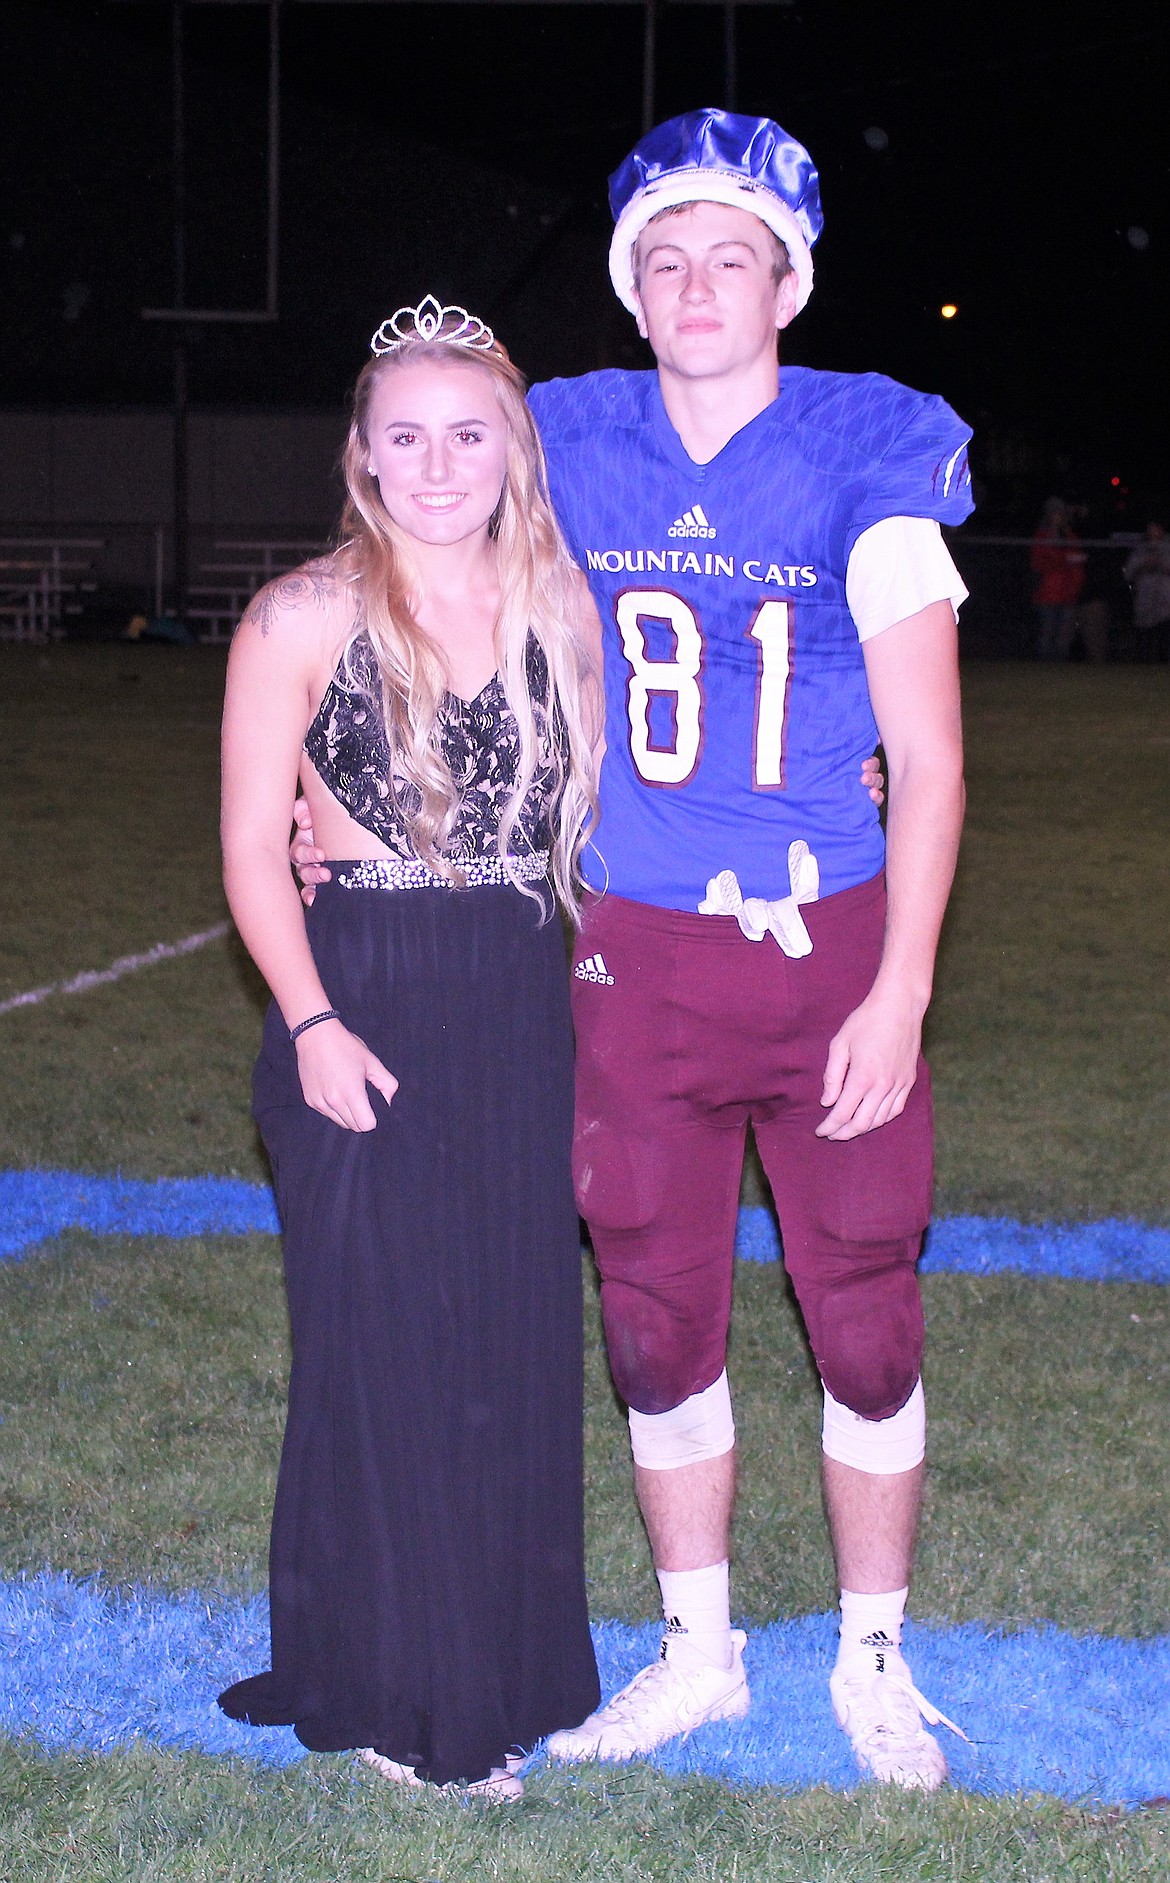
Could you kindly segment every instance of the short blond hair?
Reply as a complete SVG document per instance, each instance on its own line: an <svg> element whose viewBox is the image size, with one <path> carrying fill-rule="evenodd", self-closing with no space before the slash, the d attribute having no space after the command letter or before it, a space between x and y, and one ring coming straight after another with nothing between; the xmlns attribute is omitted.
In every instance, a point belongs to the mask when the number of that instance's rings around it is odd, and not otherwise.
<svg viewBox="0 0 1170 1883"><path fill-rule="evenodd" d="M635 287L640 291L642 266L640 248L643 236L658 223L687 213L695 207L695 200L665 207L650 218L635 240L633 247L633 271ZM773 253L773 279L777 287L793 270L787 246L761 218L757 218L772 247Z"/></svg>

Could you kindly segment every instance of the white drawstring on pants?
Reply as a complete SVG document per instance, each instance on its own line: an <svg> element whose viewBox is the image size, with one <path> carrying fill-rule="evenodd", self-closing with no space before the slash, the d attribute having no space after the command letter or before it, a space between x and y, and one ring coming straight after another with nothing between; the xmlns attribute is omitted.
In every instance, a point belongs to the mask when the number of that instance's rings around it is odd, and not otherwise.
<svg viewBox="0 0 1170 1883"><path fill-rule="evenodd" d="M787 897L769 900L757 897L743 898L735 872L723 870L708 882L706 896L699 906L699 913L734 917L746 939L758 942L770 932L786 956L798 959L811 953L813 945L798 905L819 900L819 869L817 861L804 840L796 840L789 845L788 862L791 892Z"/></svg>

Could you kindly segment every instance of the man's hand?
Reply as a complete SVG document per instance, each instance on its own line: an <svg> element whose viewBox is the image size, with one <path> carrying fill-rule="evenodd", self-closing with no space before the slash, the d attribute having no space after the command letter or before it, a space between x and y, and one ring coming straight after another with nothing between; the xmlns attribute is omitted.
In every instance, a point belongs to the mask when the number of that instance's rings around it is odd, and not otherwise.
<svg viewBox="0 0 1170 1883"><path fill-rule="evenodd" d="M367 1085L373 1085L390 1104L398 1088L398 1081L361 1040L338 1021L332 1020L311 1028L297 1038L296 1049L302 1092L307 1104L343 1128L361 1132L374 1130L378 1122L368 1096Z"/></svg>
<svg viewBox="0 0 1170 1883"><path fill-rule="evenodd" d="M296 827L289 851L290 862L301 883L301 898L306 907L312 907L316 885L331 880L331 872L324 866L325 852L316 847L310 810L307 800L303 796L297 798L293 807L293 819ZM876 766L876 760L869 760L869 764Z"/></svg>
<svg viewBox="0 0 1170 1883"><path fill-rule="evenodd" d="M831 1108L815 1133L819 1137L845 1141L876 1129L901 1113L917 1076L923 1013L902 998L874 991L854 1010L830 1043L823 1084L821 1104Z"/></svg>
<svg viewBox="0 0 1170 1883"><path fill-rule="evenodd" d="M863 761L861 773L861 783L874 804L880 808L884 800L885 779L881 770L879 759L876 754Z"/></svg>

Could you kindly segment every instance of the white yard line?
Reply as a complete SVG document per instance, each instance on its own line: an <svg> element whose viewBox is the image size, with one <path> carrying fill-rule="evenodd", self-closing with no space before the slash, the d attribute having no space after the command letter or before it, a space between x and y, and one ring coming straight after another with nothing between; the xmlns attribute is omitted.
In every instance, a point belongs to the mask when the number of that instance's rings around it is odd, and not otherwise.
<svg viewBox="0 0 1170 1883"><path fill-rule="evenodd" d="M40 1003L54 995L76 993L111 982L161 961L187 955L227 935L231 928L230 922L224 921L208 929L189 936L174 944L160 943L141 953L121 957L104 969L83 972L69 979L15 995L0 1002L0 1014Z"/></svg>

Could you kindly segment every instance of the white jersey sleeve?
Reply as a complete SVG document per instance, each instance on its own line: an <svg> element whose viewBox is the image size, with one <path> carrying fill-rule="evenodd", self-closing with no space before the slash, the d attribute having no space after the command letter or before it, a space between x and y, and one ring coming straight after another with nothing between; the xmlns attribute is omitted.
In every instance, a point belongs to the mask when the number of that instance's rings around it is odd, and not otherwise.
<svg viewBox="0 0 1170 1883"><path fill-rule="evenodd" d="M942 538L938 522L932 518L895 516L878 521L862 532L849 555L846 579L846 598L862 643L938 600L949 600L956 612L969 594Z"/></svg>

